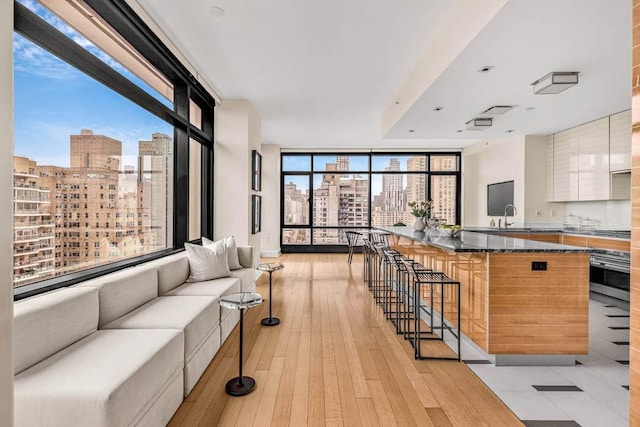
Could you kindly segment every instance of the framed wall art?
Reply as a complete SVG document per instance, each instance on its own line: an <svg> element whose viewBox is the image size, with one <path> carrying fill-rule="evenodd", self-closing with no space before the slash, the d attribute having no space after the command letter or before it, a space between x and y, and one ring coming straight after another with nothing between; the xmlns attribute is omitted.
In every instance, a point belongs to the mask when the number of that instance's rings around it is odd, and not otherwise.
<svg viewBox="0 0 640 427"><path fill-rule="evenodd" d="M252 234L258 234L261 230L261 196L256 195L252 195Z"/></svg>
<svg viewBox="0 0 640 427"><path fill-rule="evenodd" d="M252 190L261 191L261 154L256 150L252 150Z"/></svg>

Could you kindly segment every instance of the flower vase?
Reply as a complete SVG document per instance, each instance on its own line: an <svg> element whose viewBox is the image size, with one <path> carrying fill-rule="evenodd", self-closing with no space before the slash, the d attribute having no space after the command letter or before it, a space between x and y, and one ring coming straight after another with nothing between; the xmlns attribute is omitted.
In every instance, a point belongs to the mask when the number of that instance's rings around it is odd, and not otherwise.
<svg viewBox="0 0 640 427"><path fill-rule="evenodd" d="M415 223L414 221L413 227L415 231L422 231L424 230L426 226L423 220L423 218L419 217L417 217Z"/></svg>

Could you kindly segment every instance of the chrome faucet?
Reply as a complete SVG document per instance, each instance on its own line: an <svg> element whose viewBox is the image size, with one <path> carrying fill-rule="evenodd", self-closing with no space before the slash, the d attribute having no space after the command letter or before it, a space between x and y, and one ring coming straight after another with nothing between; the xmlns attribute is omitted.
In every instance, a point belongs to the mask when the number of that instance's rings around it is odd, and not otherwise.
<svg viewBox="0 0 640 427"><path fill-rule="evenodd" d="M505 229L507 229L509 225L513 225L513 223L509 223L507 220L507 215L508 209L510 206L513 210L513 214L514 218L517 214L517 210L516 208L513 204L509 204L505 207L504 216Z"/></svg>

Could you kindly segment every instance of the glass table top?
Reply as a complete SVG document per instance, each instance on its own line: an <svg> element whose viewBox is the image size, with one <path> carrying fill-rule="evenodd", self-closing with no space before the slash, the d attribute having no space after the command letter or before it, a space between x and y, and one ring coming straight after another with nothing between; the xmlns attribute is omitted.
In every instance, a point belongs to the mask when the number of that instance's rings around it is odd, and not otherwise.
<svg viewBox="0 0 640 427"><path fill-rule="evenodd" d="M220 297L219 303L222 307L232 309L243 309L253 307L258 305L263 302L263 298L260 294L251 292L241 292L237 293L234 293Z"/></svg>
<svg viewBox="0 0 640 427"><path fill-rule="evenodd" d="M279 270L284 268L284 265L280 263L263 263L258 265L256 269L258 270L265 271L274 271Z"/></svg>

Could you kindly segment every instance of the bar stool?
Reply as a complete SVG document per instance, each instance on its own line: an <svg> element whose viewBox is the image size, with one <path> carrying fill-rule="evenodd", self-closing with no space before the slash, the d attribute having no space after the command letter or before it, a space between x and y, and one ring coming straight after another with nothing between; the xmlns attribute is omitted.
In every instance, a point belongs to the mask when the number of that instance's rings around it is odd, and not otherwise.
<svg viewBox="0 0 640 427"><path fill-rule="evenodd" d="M361 234L355 231L347 231L345 232L348 246L349 253L348 258L348 263L351 264L354 251L354 248L358 246L358 240Z"/></svg>
<svg viewBox="0 0 640 427"><path fill-rule="evenodd" d="M403 260L406 267L412 279L413 289L411 288L415 314L413 337L410 339L414 348L414 355L417 360L430 359L461 360L460 311L460 282L451 279L442 272L424 271L419 264ZM457 345L456 357L425 356L421 353L421 340L439 340L444 342L445 332L446 330L456 339ZM445 320L445 306L446 288L452 288L456 297L455 304L458 324L454 327ZM429 302L425 308L429 317L430 322L428 331L422 331L420 318L421 302L424 296L428 296ZM440 325L434 323L434 290L440 290ZM422 332L428 332L429 336L424 336ZM434 332L441 331L439 336Z"/></svg>
<svg viewBox="0 0 640 427"><path fill-rule="evenodd" d="M377 244L376 249L381 260L381 265L382 269L381 278L378 290L377 301L383 308L383 312L388 320L390 320L392 313L392 303L396 302L397 296L394 294L396 286L396 280L393 273L393 268L395 265L394 256L399 254L397 251Z"/></svg>
<svg viewBox="0 0 640 427"><path fill-rule="evenodd" d="M387 255L395 271L395 280L393 283L393 288L395 295L395 306L394 315L389 319L396 328L396 334L402 334L408 340L409 323L413 320L413 310L410 302L407 285L408 279L408 272L403 260L412 261L399 253L388 252Z"/></svg>

